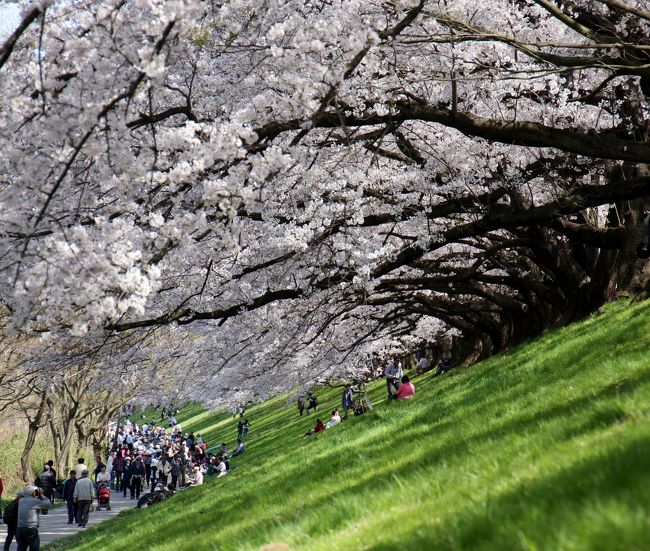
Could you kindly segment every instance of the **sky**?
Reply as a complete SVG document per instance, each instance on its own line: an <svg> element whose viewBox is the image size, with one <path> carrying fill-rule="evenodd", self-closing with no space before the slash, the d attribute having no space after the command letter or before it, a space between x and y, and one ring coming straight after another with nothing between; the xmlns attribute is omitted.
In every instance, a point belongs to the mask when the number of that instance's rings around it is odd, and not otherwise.
<svg viewBox="0 0 650 551"><path fill-rule="evenodd" d="M17 2L0 0L0 41L5 39L14 29L18 25L20 13L20 8Z"/></svg>

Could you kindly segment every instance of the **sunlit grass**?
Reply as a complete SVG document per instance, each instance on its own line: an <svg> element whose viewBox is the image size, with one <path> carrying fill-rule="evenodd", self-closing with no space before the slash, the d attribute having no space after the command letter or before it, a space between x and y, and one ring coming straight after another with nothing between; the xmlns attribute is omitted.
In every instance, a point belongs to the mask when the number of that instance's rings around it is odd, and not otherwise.
<svg viewBox="0 0 650 551"><path fill-rule="evenodd" d="M247 410L251 426L247 452L233 462L238 468L225 478L209 480L204 487L184 492L165 505L121 514L120 518L65 541L72 550L131 550L135 544L161 550L230 549L256 549L267 543L285 543L293 549L328 550L334 549L611 550L647 550L650 531L650 472L646 467L650 452L650 311L648 302L632 306L619 304L608 307L605 314L548 334L507 354L436 379L429 374L414 379L418 393L411 403L389 403L384 399L385 385L380 380L370 388L376 413L349 420L317 437L303 438L303 433L314 424L315 414L300 418L294 405L289 407L285 396ZM206 413L195 405L184 408L179 416L184 431L200 432L211 446L222 441L234 444L237 422L225 411ZM340 403L340 390L322 389L319 393L323 420Z"/></svg>

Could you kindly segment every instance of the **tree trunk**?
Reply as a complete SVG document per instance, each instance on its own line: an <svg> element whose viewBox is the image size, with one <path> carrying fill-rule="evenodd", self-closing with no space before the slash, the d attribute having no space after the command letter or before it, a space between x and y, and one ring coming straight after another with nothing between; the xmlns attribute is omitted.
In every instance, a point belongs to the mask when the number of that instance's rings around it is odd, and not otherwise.
<svg viewBox="0 0 650 551"><path fill-rule="evenodd" d="M28 432L27 436L20 459L22 477L26 484L32 483L34 479L34 474L31 468L31 454L38 431L43 426L42 422L46 407L47 401L47 393L44 391L36 414L34 418L28 418Z"/></svg>

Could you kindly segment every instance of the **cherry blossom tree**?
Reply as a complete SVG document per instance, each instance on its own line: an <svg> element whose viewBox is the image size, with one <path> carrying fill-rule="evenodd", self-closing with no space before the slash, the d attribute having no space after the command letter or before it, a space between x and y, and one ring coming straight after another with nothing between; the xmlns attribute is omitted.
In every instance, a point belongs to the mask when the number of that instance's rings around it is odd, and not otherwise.
<svg viewBox="0 0 650 551"><path fill-rule="evenodd" d="M0 222L2 301L11 311L11 330L19 334L46 334L48 339L75 339L116 367L111 347L140 341L142 353L178 370L185 396L215 403L225 397L242 402L366 369L374 354L408 352L437 341L462 343L464 356L474 358L493 353L553 326L581 317L601 304L616 286L629 285L635 268L634 246L642 239L644 198L650 195L648 123L650 12L638 0L492 0L478 4L466 0L282 2L275 0L231 1L111 0L101 3L71 0L29 4L0 48ZM182 360L176 347L166 348L168 338L182 345Z"/></svg>

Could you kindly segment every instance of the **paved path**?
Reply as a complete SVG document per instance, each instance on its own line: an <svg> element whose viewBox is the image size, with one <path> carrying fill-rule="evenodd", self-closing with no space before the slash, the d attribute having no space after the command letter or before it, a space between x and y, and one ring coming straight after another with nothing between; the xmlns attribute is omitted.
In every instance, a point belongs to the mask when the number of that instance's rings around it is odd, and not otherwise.
<svg viewBox="0 0 650 551"><path fill-rule="evenodd" d="M49 511L47 515L40 515L40 527L39 531L42 546L56 539L73 534L84 529L78 528L76 524L67 524L67 507L63 505ZM100 511L96 510L90 514L89 519L88 526L92 526L117 515L120 511L136 507L137 500L123 497L121 492L112 492L111 501L111 511L104 510ZM0 549L2 548L6 535L6 525L0 523ZM15 551L17 548L15 538L10 548L11 551Z"/></svg>

